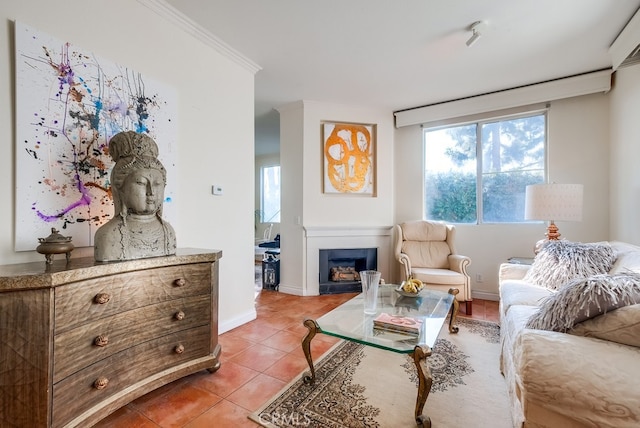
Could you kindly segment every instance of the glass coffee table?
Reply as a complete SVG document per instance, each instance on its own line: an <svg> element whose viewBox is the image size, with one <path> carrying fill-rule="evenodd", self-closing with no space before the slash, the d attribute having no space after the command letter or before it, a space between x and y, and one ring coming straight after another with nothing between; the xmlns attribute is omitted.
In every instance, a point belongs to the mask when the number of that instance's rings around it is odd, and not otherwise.
<svg viewBox="0 0 640 428"><path fill-rule="evenodd" d="M433 381L426 359L429 356L447 316L450 311L449 332L454 334L458 332L458 328L455 324L459 306L455 297L460 290L450 289L448 293L433 290L423 289L417 297L406 297L396 291L397 285L381 285L379 289L376 314L364 315L363 293L357 296L317 319L305 319L304 324L309 331L302 342L302 348L310 368L310 372L304 372L304 383L314 383L316 378L311 353L311 341L316 334L320 333L398 353L410 354L416 366L419 383L414 415L417 424L421 427L431 428L430 418L422 414ZM409 334L374 328L374 319L382 314L388 314L401 319L406 317L421 320L422 324L417 335Z"/></svg>

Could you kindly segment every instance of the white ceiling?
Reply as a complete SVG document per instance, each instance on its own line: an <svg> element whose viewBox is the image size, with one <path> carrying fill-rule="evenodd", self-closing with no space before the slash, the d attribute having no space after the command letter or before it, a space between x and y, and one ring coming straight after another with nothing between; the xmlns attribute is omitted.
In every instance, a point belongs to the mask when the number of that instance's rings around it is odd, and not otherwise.
<svg viewBox="0 0 640 428"><path fill-rule="evenodd" d="M608 48L640 6L640 0L321 0L165 0L168 4L261 67L255 79L256 155L278 151L279 115L274 109L293 101L310 100L387 109L391 112L530 84L612 67ZM469 28L474 21L484 21L484 30L481 38L470 48L465 43L471 35Z"/></svg>

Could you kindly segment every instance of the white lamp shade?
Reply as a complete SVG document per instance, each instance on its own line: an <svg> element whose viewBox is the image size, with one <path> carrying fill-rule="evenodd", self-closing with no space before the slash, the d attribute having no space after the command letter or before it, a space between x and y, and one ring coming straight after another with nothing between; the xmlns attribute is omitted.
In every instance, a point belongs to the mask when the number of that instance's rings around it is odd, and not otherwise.
<svg viewBox="0 0 640 428"><path fill-rule="evenodd" d="M582 221L583 193L583 185L579 184L538 184L527 186L525 200L525 220L572 221Z"/></svg>

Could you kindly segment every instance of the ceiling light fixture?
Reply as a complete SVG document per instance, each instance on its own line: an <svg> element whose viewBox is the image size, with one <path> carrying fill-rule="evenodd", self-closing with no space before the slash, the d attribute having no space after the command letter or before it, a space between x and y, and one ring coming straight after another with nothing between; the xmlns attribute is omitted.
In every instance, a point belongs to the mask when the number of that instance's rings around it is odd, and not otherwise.
<svg viewBox="0 0 640 428"><path fill-rule="evenodd" d="M480 31L483 24L482 21L475 21L469 28L472 33L471 37L468 39L466 43L467 47L471 47L481 36L481 32Z"/></svg>

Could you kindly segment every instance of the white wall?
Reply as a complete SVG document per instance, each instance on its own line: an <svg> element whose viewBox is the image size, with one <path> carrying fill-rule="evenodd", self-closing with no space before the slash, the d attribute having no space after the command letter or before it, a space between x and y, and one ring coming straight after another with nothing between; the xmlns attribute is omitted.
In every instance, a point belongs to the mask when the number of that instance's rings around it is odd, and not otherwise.
<svg viewBox="0 0 640 428"><path fill-rule="evenodd" d="M640 110L640 63L616 70L611 97L611 106L610 111L612 131L611 135L610 174L611 179L609 188L611 208L610 219L610 239L623 241L640 245L640 223L638 219L640 211L640 122L639 118Z"/></svg>
<svg viewBox="0 0 640 428"><path fill-rule="evenodd" d="M393 176L393 146L394 142L393 119L390 112L358 106L305 101L304 106L304 190L304 226L373 226L390 225L393 217L393 207L391 203L393 195L393 181L386 178ZM377 138L375 151L377 184L377 193L375 197L360 195L330 194L322 193L323 171L323 148L321 125L321 121L328 121L371 124L377 124Z"/></svg>
<svg viewBox="0 0 640 428"><path fill-rule="evenodd" d="M608 95L596 94L552 102L548 117L548 159L549 180L561 183L581 183L585 186L583 221L578 223L560 222L558 226L563 237L571 240L587 242L608 239L608 202L606 198L609 173L607 165L609 129ZM457 225L457 249L459 253L470 256L472 260L469 270L472 278L473 297L497 300L498 292L497 276L500 263L513 256L533 257L532 249L535 242L543 237L547 226L540 224L517 224L501 225L497 224ZM395 130L395 191L396 223L422 218L422 191L423 145L421 128L416 125ZM476 274L481 274L483 278L482 284L476 281Z"/></svg>
<svg viewBox="0 0 640 428"><path fill-rule="evenodd" d="M389 227L393 224L393 137L393 116L390 112L359 106L351 106L313 101L301 101L279 108L281 123L281 163L283 182L282 194L281 253L281 281L280 290L303 295L317 294L317 286L308 287L308 278L316 276L318 272L308 272L307 257L316 257L307 253L308 248L304 228L335 227L346 229ZM377 192L375 197L360 195L328 194L322 193L323 160L321 124L324 121L377 124L376 158ZM388 272L382 272L386 278Z"/></svg>
<svg viewBox="0 0 640 428"><path fill-rule="evenodd" d="M303 265L305 258L304 242L302 237L304 217L303 200L303 190L305 178L302 159L305 151L303 118L304 114L302 102L284 106L279 109L280 117L280 154L282 183L281 188L281 239L280 290L289 289L291 294L303 295L302 286L304 282L305 266Z"/></svg>
<svg viewBox="0 0 640 428"><path fill-rule="evenodd" d="M198 40L140 2L117 0L93 2L70 0L63 3L44 0L3 1L0 7L1 30L4 35L0 44L0 125L0 145L3 155L0 159L0 190L5 203L0 210L0 263L12 263L43 260L43 256L34 252L14 252L15 151L14 68L13 21L18 20L58 39L68 41L101 57L133 69L148 77L174 87L178 93L178 187L175 204L179 205L179 221L174 225L179 247L193 247L219 249L223 251L220 267L220 331L225 330L255 317L253 296L254 274L247 266L253 266L254 156L254 70L221 54L209 45ZM212 183L224 186L224 196L212 196L210 190ZM73 257L93 254L92 248L80 248L71 253Z"/></svg>

